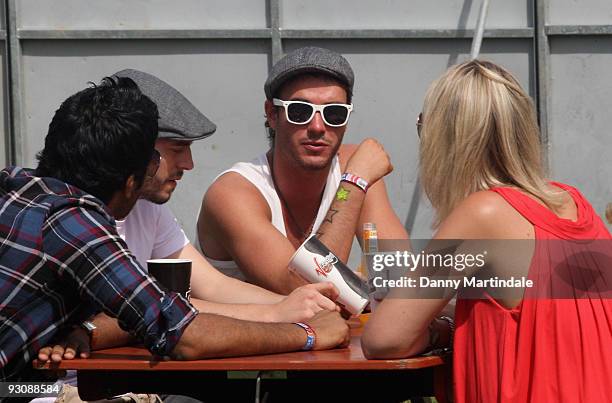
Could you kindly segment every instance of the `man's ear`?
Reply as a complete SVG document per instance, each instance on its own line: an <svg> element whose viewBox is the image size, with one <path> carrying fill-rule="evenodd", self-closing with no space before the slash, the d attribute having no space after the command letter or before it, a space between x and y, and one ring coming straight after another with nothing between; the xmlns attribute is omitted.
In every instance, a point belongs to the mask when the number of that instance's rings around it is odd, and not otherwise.
<svg viewBox="0 0 612 403"><path fill-rule="evenodd" d="M126 217L140 196L140 186L137 186L137 182L134 175L131 175L126 181L122 189L117 190L112 196L107 205L115 219L122 219Z"/></svg>
<svg viewBox="0 0 612 403"><path fill-rule="evenodd" d="M269 127L275 130L276 129L277 119L278 118L277 109L270 100L266 100L264 104L265 114L267 119L268 127Z"/></svg>
<svg viewBox="0 0 612 403"><path fill-rule="evenodd" d="M127 178L123 191L123 193L126 199L131 199L137 196L141 186L138 186L137 182L134 175L132 174ZM143 179L144 180L147 178Z"/></svg>

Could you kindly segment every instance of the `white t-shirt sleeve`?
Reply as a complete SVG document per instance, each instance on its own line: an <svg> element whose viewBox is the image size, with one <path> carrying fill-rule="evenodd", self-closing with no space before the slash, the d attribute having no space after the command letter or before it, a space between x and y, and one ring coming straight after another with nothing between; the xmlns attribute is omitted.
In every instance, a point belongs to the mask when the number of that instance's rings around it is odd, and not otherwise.
<svg viewBox="0 0 612 403"><path fill-rule="evenodd" d="M155 240L151 254L151 259L164 258L181 249L189 243L189 241L174 215L166 205L159 206L159 213L156 228L156 233Z"/></svg>

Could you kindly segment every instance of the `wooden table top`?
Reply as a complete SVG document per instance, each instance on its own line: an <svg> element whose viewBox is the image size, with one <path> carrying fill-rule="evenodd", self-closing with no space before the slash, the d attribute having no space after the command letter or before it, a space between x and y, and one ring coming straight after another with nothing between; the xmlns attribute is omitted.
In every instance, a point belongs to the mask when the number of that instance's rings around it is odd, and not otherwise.
<svg viewBox="0 0 612 403"><path fill-rule="evenodd" d="M237 371L260 370L280 371L297 370L407 370L439 366L444 364L443 358L436 356L418 357L394 360L369 360L364 357L360 343L362 328L351 325L351 340L348 348L318 351L295 352L265 355L185 361L165 360L153 356L143 347L123 347L101 350L92 352L90 358L82 359L65 360L58 364L38 366L34 363L35 367L42 368L85 370L146 370L209 371L214 370Z"/></svg>

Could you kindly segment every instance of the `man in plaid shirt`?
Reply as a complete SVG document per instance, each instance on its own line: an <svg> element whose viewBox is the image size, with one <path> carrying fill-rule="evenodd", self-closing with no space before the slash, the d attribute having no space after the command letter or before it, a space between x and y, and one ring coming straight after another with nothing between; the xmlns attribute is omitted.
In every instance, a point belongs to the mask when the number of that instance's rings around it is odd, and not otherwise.
<svg viewBox="0 0 612 403"><path fill-rule="evenodd" d="M37 351L59 332L101 310L118 317L122 327L144 336L144 343L155 353L165 355L172 351L187 324L196 316L197 311L175 294L164 294L155 282L146 276L116 233L114 219L126 215L138 198L138 189L144 180L148 165L151 174L159 160L150 162L157 133L157 109L154 103L142 94L133 82L119 79L117 83L106 80L102 85L79 92L66 100L53 118L37 170L33 171L16 167L5 168L0 174L0 379L28 378L28 364L35 356ZM103 139L108 147L101 146Z"/></svg>
<svg viewBox="0 0 612 403"><path fill-rule="evenodd" d="M148 277L117 233L114 220L125 217L139 197L139 190L145 178L154 176L161 159L154 146L158 131L156 106L128 77L115 80L105 79L101 85L81 91L64 101L52 119L36 171L11 166L0 172L0 380L30 380L38 378L30 364L39 349L93 314L102 311L118 319L120 326L138 337L152 353L182 359L193 359L217 356L280 352L300 349L307 341L305 330L292 324L266 324L242 321L210 314L200 314L178 294L163 291L154 279ZM347 326L336 313L323 312L307 322L316 329L316 348L331 348L347 342Z"/></svg>

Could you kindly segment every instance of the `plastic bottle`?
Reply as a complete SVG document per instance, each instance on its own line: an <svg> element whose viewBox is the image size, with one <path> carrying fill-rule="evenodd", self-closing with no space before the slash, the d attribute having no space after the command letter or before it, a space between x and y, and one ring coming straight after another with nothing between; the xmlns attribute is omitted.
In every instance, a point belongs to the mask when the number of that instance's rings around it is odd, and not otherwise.
<svg viewBox="0 0 612 403"><path fill-rule="evenodd" d="M363 224L363 250L361 262L359 269L360 273L364 279L368 279L368 271L366 255L370 253L374 253L378 251L378 238L376 224L371 222L368 222Z"/></svg>

